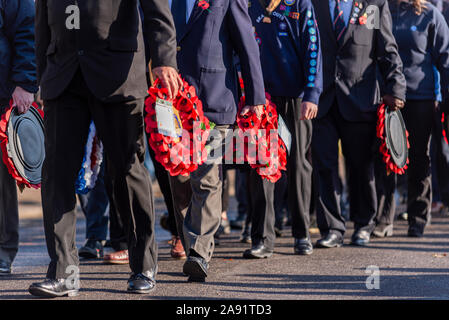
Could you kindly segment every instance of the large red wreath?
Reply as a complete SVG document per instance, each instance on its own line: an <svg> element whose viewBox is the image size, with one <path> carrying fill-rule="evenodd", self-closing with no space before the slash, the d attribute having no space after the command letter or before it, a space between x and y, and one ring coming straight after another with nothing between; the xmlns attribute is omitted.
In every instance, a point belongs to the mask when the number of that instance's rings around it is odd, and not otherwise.
<svg viewBox="0 0 449 320"><path fill-rule="evenodd" d="M2 153L2 157L10 175L15 179L20 189L22 189L25 187L39 189L41 186L41 184L32 184L19 174L12 160L8 155L7 149L8 141L8 137L7 132L8 124L13 107L13 101L11 100L8 108L4 114L2 114L0 121L0 146ZM38 111L42 118L44 117L44 113L35 102L31 105Z"/></svg>
<svg viewBox="0 0 449 320"><path fill-rule="evenodd" d="M400 175L404 174L408 167L409 162L408 158L406 164L403 168L399 168L393 160L390 152L387 146L386 140L385 125L386 105L382 104L378 109L377 115L378 115L377 127L376 129L377 137L381 140L381 144L379 150L386 165L387 171L396 173ZM411 148L408 140L408 131L406 131L407 144L407 148Z"/></svg>
<svg viewBox="0 0 449 320"><path fill-rule="evenodd" d="M204 115L201 101L197 97L195 88L184 81L183 87L178 93L175 99L171 101L175 109L179 112L179 116L182 127L182 137L176 137L166 136L158 132L155 106L157 98L168 100L168 90L162 87L159 78L148 91L148 96L145 102L146 117L145 115L146 130L148 137L150 147L154 150L156 160L163 165L166 170L173 176L181 175L187 176L207 160L208 153L205 147L211 126L208 119Z"/></svg>
<svg viewBox="0 0 449 320"><path fill-rule="evenodd" d="M239 128L239 134L240 141L244 141L243 146L234 145L234 152L235 160L239 163L244 161L249 163L252 168L255 169L262 178L274 183L280 179L282 175L281 170L286 170L287 158L287 150L284 143L277 133L278 127L278 116L275 104L271 101L271 97L266 92L266 101L262 115L258 118L256 114L251 111L242 116L241 111L245 105L245 97L242 97L239 106L239 110L237 118L237 124ZM269 134L275 132L275 134Z"/></svg>

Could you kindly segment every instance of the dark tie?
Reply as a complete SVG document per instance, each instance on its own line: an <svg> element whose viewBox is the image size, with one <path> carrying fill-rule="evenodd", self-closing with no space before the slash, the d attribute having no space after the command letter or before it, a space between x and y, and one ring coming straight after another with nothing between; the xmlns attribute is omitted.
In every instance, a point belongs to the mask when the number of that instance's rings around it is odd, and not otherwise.
<svg viewBox="0 0 449 320"><path fill-rule="evenodd" d="M172 4L171 9L174 20L177 33L178 34L179 34L184 31L185 28L187 24L186 22L187 8L186 0L172 0Z"/></svg>
<svg viewBox="0 0 449 320"><path fill-rule="evenodd" d="M340 39L344 32L346 28L346 26L343 15L343 10L341 10L340 1L341 0L336 0L336 2L334 12L334 20L333 24L336 37L337 41Z"/></svg>

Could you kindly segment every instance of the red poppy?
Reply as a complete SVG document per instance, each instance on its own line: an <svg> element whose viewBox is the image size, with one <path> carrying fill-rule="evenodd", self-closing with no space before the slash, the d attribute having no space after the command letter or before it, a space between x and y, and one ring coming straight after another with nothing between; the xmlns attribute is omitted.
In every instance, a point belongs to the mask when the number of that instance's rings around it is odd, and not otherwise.
<svg viewBox="0 0 449 320"><path fill-rule="evenodd" d="M207 132L210 128L209 120L204 116L201 102L197 97L195 88L184 81L184 86L173 101L174 108L178 111L184 135L180 138L165 136L157 132L157 121L155 111L155 104L156 98L167 99L167 90L163 88L160 81L156 80L155 84L148 91L149 95L146 100L145 104L147 113L145 118L146 130L149 135L148 140L150 146L156 153L156 158L172 176L179 175L188 175L197 169L200 164L204 163L207 159L207 152L205 152L205 147L207 139ZM194 154L192 147L197 148L198 152ZM195 126L195 122L199 123L198 129ZM188 132L186 137L185 135L186 130Z"/></svg>

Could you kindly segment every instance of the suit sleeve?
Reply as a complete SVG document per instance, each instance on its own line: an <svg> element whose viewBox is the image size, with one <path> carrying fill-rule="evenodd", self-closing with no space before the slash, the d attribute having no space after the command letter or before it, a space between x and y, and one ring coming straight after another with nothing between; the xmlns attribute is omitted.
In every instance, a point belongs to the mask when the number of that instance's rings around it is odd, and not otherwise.
<svg viewBox="0 0 449 320"><path fill-rule="evenodd" d="M228 24L230 36L240 61L241 70L245 88L245 97L247 105L256 105L265 104L265 90L261 65L259 48L252 31L253 29L250 17L248 13L248 1L244 0L230 0L228 16Z"/></svg>
<svg viewBox="0 0 449 320"><path fill-rule="evenodd" d="M50 29L48 23L47 0L36 0L36 6L35 29L35 46L37 69L37 78L39 83L46 68L47 60L46 52L50 43L51 38L51 34Z"/></svg>
<svg viewBox="0 0 449 320"><path fill-rule="evenodd" d="M376 51L379 67L385 86L385 94L389 94L404 101L406 96L406 81L402 71L403 65L398 52L398 48L394 37L392 33L392 19L388 4L385 0L380 9L380 28L376 30Z"/></svg>
<svg viewBox="0 0 449 320"><path fill-rule="evenodd" d="M443 16L439 12L435 11L435 23L431 27L430 37L429 41L431 41L431 54L434 65L440 73L440 80L441 92L444 100L449 99L449 29L445 21Z"/></svg>
<svg viewBox="0 0 449 320"><path fill-rule="evenodd" d="M20 86L27 91L33 93L37 93L36 76L36 67L34 47L34 5L32 0L21 0L15 3L18 7L14 6L10 7L11 3L7 4L7 9L12 8L17 9L17 12L10 12L6 11L6 15L10 17L16 17L11 27L11 34L11 38L10 40L12 45L11 80L16 86Z"/></svg>
<svg viewBox="0 0 449 320"><path fill-rule="evenodd" d="M313 6L310 0L302 0L299 8L300 18L297 24L298 28L298 35L297 47L303 66L304 82L306 85L304 91L303 101L311 102L318 105L323 86L322 65L322 59L319 32L314 11Z"/></svg>
<svg viewBox="0 0 449 320"><path fill-rule="evenodd" d="M168 66L177 69L176 54L177 56L176 47L176 34L172 15L167 0L140 0L141 7L144 15L144 32L149 48L149 55L152 61L152 67Z"/></svg>

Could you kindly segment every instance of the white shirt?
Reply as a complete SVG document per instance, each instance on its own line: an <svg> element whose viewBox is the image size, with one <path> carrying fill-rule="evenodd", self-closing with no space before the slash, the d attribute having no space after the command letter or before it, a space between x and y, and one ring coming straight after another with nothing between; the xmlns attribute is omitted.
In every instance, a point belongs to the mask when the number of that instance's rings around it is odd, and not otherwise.
<svg viewBox="0 0 449 320"><path fill-rule="evenodd" d="M187 23L189 19L194 7L196 0L186 0L186 21ZM170 9L172 5L172 0L168 0L169 4Z"/></svg>

